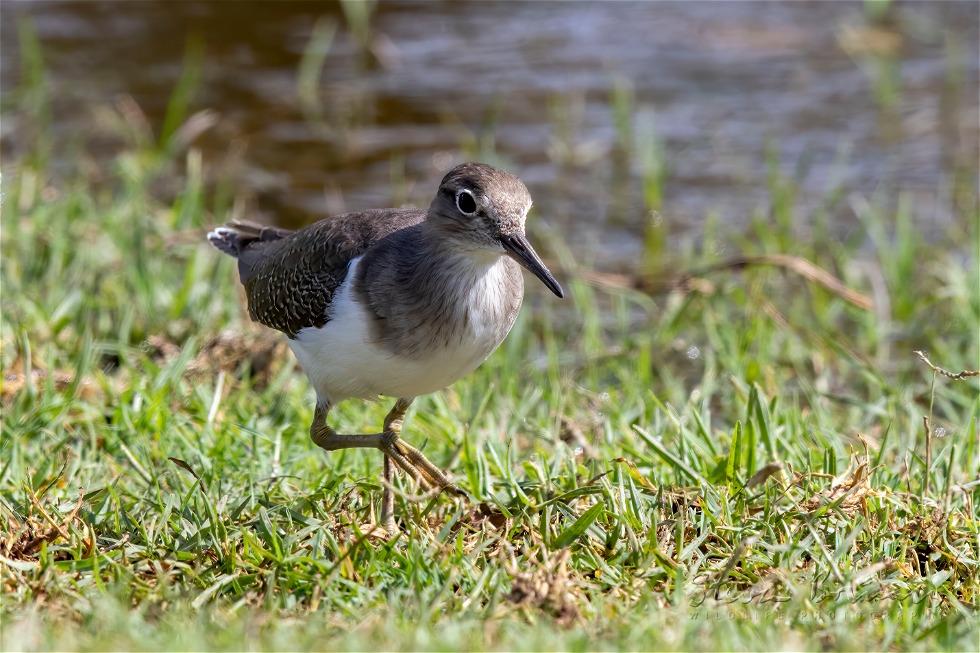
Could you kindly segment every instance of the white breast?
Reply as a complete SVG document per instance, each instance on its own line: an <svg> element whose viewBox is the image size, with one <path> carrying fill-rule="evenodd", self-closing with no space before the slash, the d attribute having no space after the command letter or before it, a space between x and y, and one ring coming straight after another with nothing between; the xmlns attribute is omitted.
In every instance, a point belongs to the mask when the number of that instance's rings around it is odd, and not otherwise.
<svg viewBox="0 0 980 653"><path fill-rule="evenodd" d="M357 257L351 263L345 280L334 297L330 311L332 319L321 328L304 328L288 343L307 374L320 399L335 402L351 397L372 398L381 395L410 398L444 388L473 370L488 357L501 341L500 329L479 320L471 320L462 336L452 344L419 360L397 355L372 342L371 318L355 297L352 286L361 257ZM474 307L505 301L504 269L502 260L490 265L474 267L469 285L471 289L463 299Z"/></svg>

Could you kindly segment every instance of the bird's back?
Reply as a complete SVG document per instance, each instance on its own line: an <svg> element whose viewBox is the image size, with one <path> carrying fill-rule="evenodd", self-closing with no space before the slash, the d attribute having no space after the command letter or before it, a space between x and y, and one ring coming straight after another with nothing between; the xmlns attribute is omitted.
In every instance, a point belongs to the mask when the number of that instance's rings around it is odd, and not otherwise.
<svg viewBox="0 0 980 653"><path fill-rule="evenodd" d="M253 320L283 332L293 339L302 328L321 327L330 320L329 310L333 296L346 277L349 263L386 237L400 230L421 223L425 218L425 212L418 209L383 209L347 214L322 220L297 231L293 231L239 222L233 222L208 234L209 241L218 249L238 258L240 278L246 290L249 312Z"/></svg>

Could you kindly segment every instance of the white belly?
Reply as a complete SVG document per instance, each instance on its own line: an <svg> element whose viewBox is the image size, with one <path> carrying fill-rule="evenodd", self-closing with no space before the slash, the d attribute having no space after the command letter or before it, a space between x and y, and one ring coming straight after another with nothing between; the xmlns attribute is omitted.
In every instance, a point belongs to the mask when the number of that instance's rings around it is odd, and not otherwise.
<svg viewBox="0 0 980 653"><path fill-rule="evenodd" d="M352 287L360 257L352 261L345 280L334 297L331 308L332 319L321 328L304 328L288 343L308 376L320 400L328 400L333 403L349 398L373 398L379 395L410 398L442 389L473 370L489 356L499 343L497 333L488 326L473 324L459 341L424 358L409 358L397 355L372 342L370 318L363 307L355 300ZM492 276L485 281L489 286L497 286L498 278Z"/></svg>

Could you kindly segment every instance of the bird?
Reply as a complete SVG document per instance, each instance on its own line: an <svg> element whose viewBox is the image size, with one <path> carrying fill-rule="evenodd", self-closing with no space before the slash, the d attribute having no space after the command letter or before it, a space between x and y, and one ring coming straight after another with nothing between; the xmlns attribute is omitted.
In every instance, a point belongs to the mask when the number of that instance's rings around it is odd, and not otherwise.
<svg viewBox="0 0 980 653"><path fill-rule="evenodd" d="M464 495L444 472L401 437L405 415L414 398L443 389L479 367L502 342L515 323L524 295L523 266L560 299L565 292L528 241L524 225L533 201L525 184L516 175L484 163L468 161L446 172L427 210L410 208L364 210L326 218L296 231L239 220L211 229L206 238L217 250L236 258L251 320L282 332L315 391L316 403L309 433L313 443L328 452L351 448L375 448L384 454L380 525L389 532L395 531L392 484L395 467L433 491ZM339 402L351 399L376 400L382 396L396 399L379 432L341 435L328 424L328 414Z"/></svg>

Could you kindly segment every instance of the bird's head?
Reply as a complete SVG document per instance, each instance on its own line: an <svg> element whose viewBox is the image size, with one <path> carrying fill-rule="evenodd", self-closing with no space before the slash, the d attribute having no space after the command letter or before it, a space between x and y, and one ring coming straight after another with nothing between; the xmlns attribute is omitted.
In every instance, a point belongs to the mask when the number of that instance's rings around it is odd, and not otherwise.
<svg viewBox="0 0 980 653"><path fill-rule="evenodd" d="M529 192L521 180L507 172L482 163L464 163L450 170L443 179L429 209L427 221L447 238L459 246L492 254L508 255L535 275L558 297L564 297L562 288L529 243L525 233L525 221L532 202Z"/></svg>

